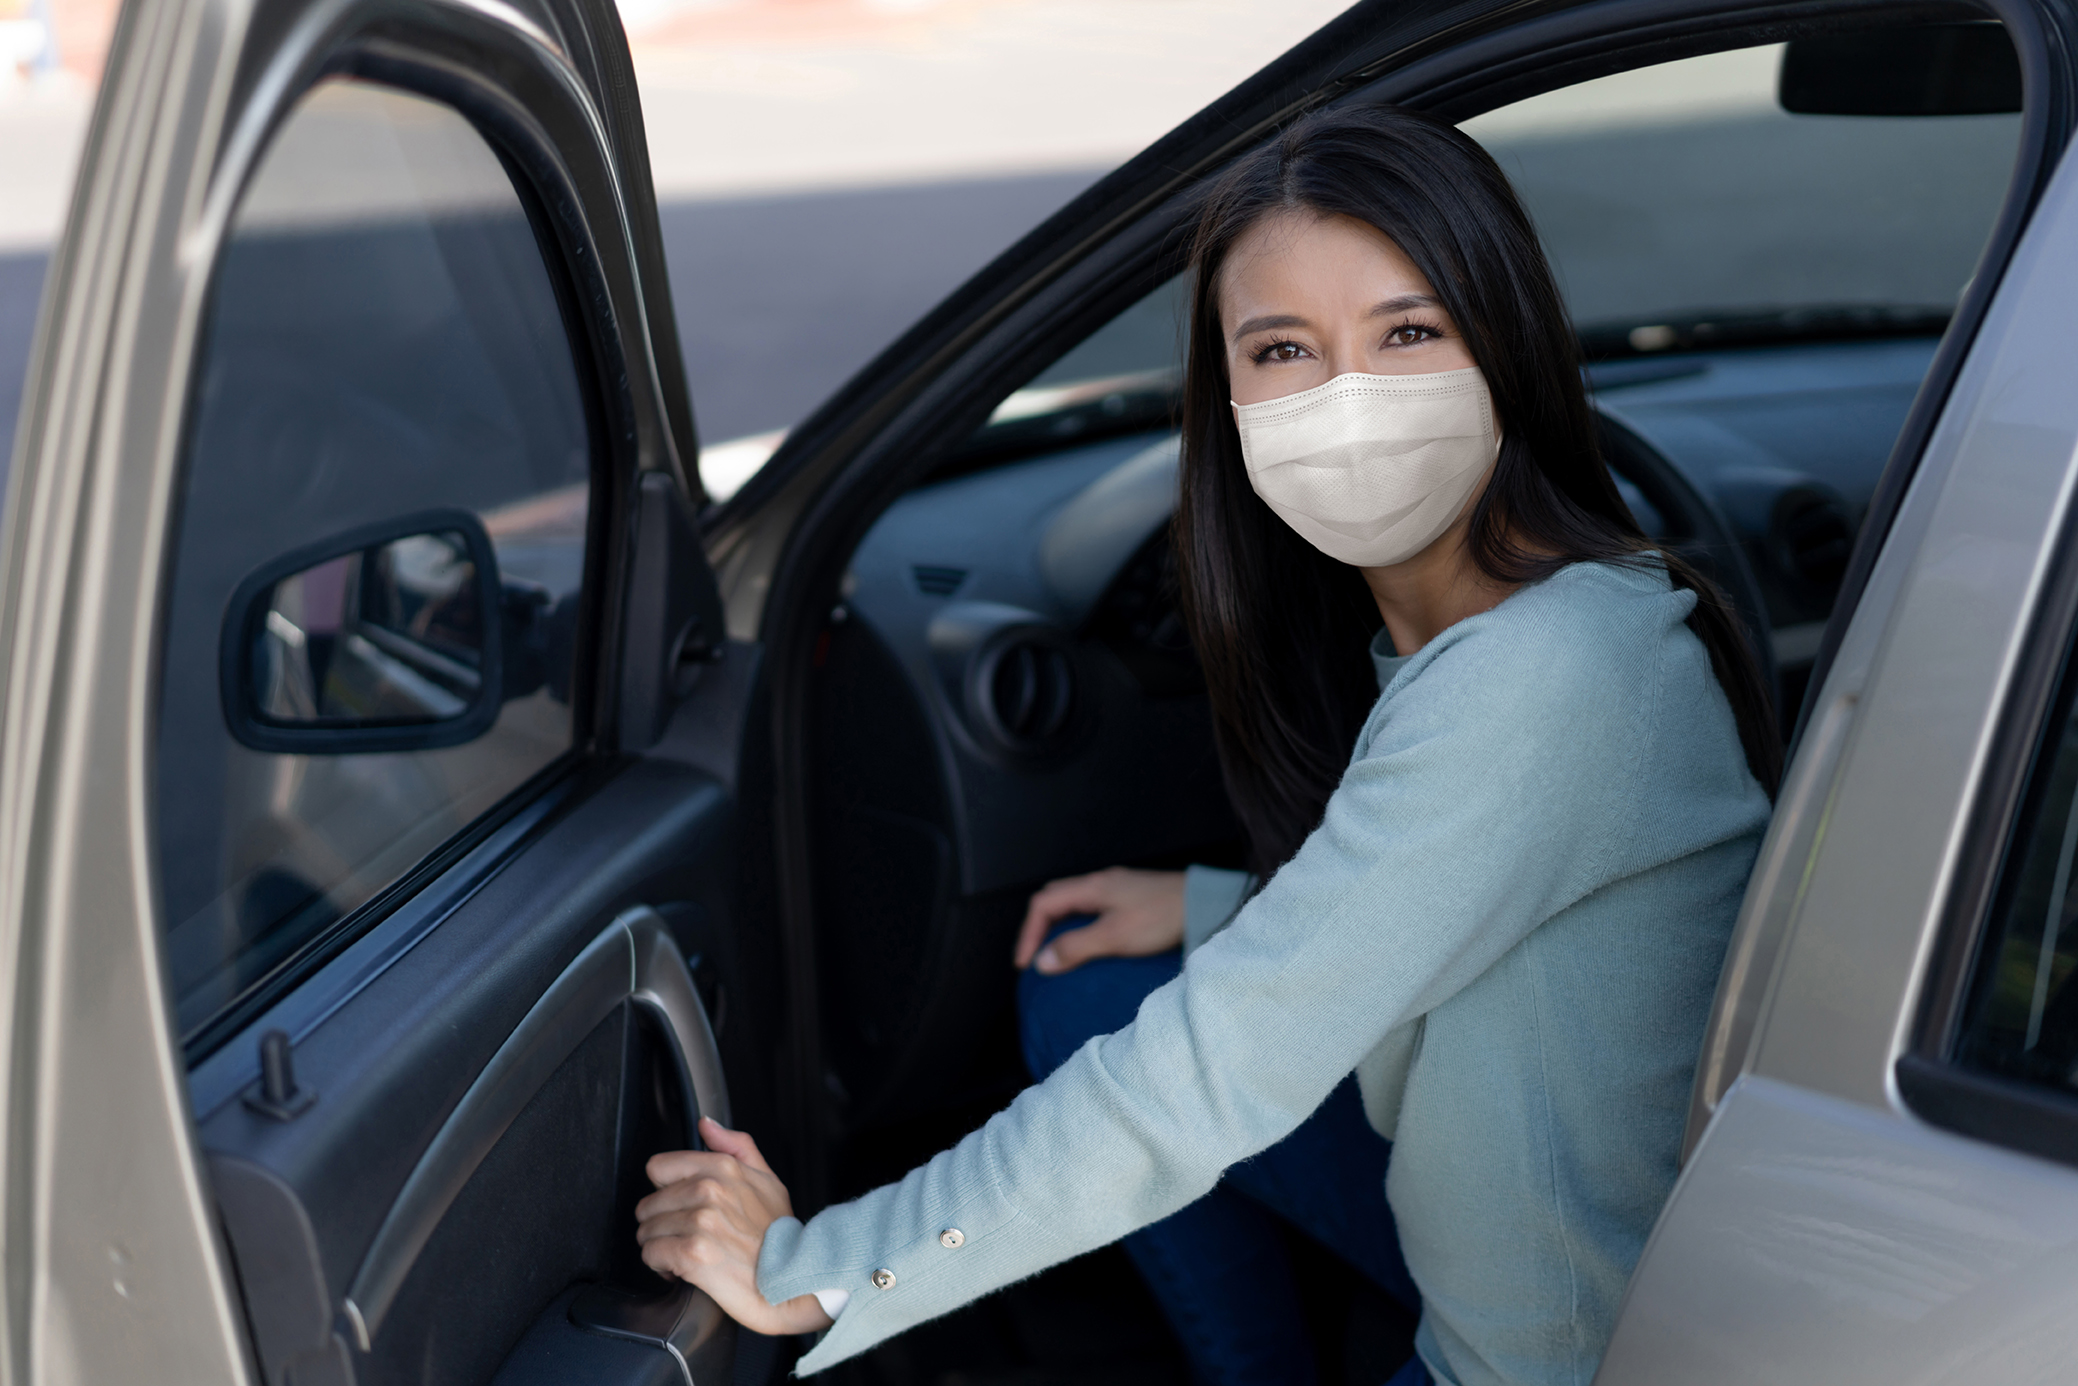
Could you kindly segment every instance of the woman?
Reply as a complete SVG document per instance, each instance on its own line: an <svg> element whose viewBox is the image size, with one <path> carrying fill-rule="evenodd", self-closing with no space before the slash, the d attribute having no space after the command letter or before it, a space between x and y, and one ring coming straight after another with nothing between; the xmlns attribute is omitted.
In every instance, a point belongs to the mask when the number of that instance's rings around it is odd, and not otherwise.
<svg viewBox="0 0 2078 1386"><path fill-rule="evenodd" d="M1586 1383L1600 1360L1626 1280L1673 1179L1694 1059L1724 946L1768 812L1777 756L1766 697L1725 603L1688 569L1649 550L1598 457L1568 322L1528 220L1492 159L1453 128L1414 113L1375 110L1312 116L1220 179L1198 223L1177 538L1187 614L1213 695L1223 765L1264 881L1250 897L1200 876L1187 911L1176 879L1112 876L1040 892L1021 949L1070 912L1103 911L1038 954L1042 973L1099 953L1155 954L1191 933L1188 962L1141 1001L1131 1024L1088 1042L979 1130L904 1179L800 1224L748 1137L703 1124L712 1152L657 1156L639 1231L647 1264L703 1286L739 1321L767 1333L830 1329L799 1369L813 1372L1011 1281L1166 1219L1211 1192L1228 1168L1293 1136L1354 1072L1372 1128L1393 1139L1385 1193L1423 1314L1406 1382ZM1331 1138L1328 1161L1377 1159ZM1392 1226L1353 1201L1348 1223Z"/></svg>

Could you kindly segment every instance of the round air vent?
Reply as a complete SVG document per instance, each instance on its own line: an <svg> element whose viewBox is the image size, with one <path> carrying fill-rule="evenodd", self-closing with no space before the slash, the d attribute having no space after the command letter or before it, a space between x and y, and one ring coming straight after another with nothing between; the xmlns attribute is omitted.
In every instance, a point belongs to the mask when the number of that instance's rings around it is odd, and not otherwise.
<svg viewBox="0 0 2078 1386"><path fill-rule="evenodd" d="M927 635L941 690L958 713L954 719L967 750L1003 768L1032 769L1071 755L1085 742L1096 724L1098 699L1081 683L1086 672L1075 638L1044 615L1029 609L988 601L952 601L933 616Z"/></svg>
<svg viewBox="0 0 2078 1386"><path fill-rule="evenodd" d="M970 711L981 728L1009 749L1029 752L1046 750L1070 725L1075 709L1075 678L1073 664L1064 645L1038 630L1011 630L977 651L970 666L967 691Z"/></svg>

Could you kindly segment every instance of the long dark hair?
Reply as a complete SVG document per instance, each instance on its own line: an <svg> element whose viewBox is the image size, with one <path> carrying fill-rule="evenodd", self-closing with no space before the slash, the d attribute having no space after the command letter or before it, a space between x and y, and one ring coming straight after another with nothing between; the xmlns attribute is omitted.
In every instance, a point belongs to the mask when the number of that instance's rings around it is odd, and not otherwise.
<svg viewBox="0 0 2078 1386"><path fill-rule="evenodd" d="M1222 268L1236 242L1264 217L1288 212L1351 217L1389 237L1427 278L1485 377L1505 430L1494 474L1471 516L1468 549L1483 574L1505 585L1535 582L1578 560L1664 566L1674 586L1698 594L1689 624L1704 643L1736 718L1749 767L1771 796L1779 775L1781 749L1770 702L1740 620L1715 585L1670 553L1655 558L1602 460L1580 372L1577 343L1540 241L1503 171L1477 143L1436 118L1400 109L1374 108L1309 115L1226 172L1207 193L1192 244L1193 291L1183 398L1181 495L1174 527L1184 609L1210 687L1222 766L1258 870L1267 873L1289 858L1319 821L1377 691L1365 647L1381 621L1361 573L1313 549L1260 501L1247 479L1233 418L1217 289Z"/></svg>

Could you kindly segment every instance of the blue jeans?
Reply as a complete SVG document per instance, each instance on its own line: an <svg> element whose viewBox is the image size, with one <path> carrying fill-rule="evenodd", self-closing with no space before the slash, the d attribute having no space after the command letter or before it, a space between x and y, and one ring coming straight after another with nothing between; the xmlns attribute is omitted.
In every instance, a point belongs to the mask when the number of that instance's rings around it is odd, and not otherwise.
<svg viewBox="0 0 2078 1386"><path fill-rule="evenodd" d="M1419 1297L1400 1254L1396 1228L1383 1192L1391 1146L1369 1128L1352 1078L1344 1081L1303 1124L1272 1148L1231 1167L1210 1193L1174 1215L1123 1238L1123 1244L1175 1330L1198 1380L1210 1386L1316 1385L1319 1375L1301 1312L1298 1290L1278 1228L1280 1217L1334 1252L1411 1310L1419 1310ZM1144 997L1180 973L1179 952L1146 957L1101 959L1052 977L1028 968L1017 983L1020 1033L1026 1063L1035 1078L1043 1079L1092 1036L1111 1033L1131 1023ZM1416 1357L1388 1386L1427 1386L1429 1378ZM1089 922L1086 916L1065 920L1055 933Z"/></svg>

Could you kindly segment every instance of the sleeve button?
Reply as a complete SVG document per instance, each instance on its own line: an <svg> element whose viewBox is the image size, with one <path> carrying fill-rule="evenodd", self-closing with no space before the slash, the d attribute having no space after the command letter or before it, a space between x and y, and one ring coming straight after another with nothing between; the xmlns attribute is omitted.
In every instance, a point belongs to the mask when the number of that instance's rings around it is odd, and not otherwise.
<svg viewBox="0 0 2078 1386"><path fill-rule="evenodd" d="M886 1290L894 1287L897 1278L891 1270L884 1268L879 1268L872 1273L871 1282L877 1289Z"/></svg>
<svg viewBox="0 0 2078 1386"><path fill-rule="evenodd" d="M948 1249L958 1249L964 1242L964 1235L959 1228L949 1228L941 1232L938 1239L942 1246Z"/></svg>

